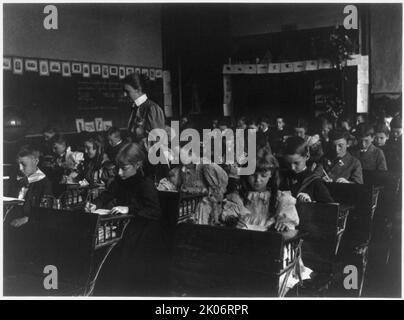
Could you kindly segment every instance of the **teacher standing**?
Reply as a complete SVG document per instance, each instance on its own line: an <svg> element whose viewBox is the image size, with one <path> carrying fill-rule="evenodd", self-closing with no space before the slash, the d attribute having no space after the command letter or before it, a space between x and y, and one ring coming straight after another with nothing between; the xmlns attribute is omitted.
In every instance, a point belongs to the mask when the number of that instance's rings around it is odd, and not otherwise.
<svg viewBox="0 0 404 320"><path fill-rule="evenodd" d="M147 91L147 82L148 80L146 76L138 73L132 73L123 79L124 92L130 97L133 102L128 124L128 134L134 137L137 142L147 137L150 131L157 128L164 129L165 127L165 118L163 109L156 103L148 98L145 92Z"/></svg>

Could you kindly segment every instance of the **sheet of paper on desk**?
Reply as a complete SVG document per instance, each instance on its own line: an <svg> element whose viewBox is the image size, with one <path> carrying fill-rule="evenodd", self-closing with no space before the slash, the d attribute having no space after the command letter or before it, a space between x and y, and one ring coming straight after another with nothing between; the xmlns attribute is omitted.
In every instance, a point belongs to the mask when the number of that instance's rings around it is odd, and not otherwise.
<svg viewBox="0 0 404 320"><path fill-rule="evenodd" d="M9 197L3 196L2 198L4 202L18 201L23 202L25 201L17 198L11 197Z"/></svg>
<svg viewBox="0 0 404 320"><path fill-rule="evenodd" d="M111 210L105 209L98 209L93 212L96 214L103 215L107 215L111 213Z"/></svg>
<svg viewBox="0 0 404 320"><path fill-rule="evenodd" d="M249 224L247 222L246 226L248 230L261 231L267 231L268 226L264 226Z"/></svg>

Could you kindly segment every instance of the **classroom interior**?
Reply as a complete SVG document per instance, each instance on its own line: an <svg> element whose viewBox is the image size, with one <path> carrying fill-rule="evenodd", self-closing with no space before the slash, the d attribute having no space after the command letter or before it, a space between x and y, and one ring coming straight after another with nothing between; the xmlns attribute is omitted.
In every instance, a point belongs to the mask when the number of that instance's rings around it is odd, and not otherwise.
<svg viewBox="0 0 404 320"><path fill-rule="evenodd" d="M4 296L151 296L174 297L361 297L392 298L401 297L402 180L401 175L402 58L402 4L356 3L346 12L346 4L150 3L70 3L56 4L45 10L49 4L3 4L3 192ZM146 133L150 130L143 124L150 120L151 128L161 120L166 127L179 120L179 130L194 129L201 133L205 129L250 129L257 133L257 158L261 146L270 167L271 184L276 171L282 184L265 189L269 197L291 191L287 210L278 206L269 214L284 210L298 215L294 222L280 229L226 222L222 214L237 207L229 195L244 188L250 179L233 173L231 166L212 164L189 168L184 164L149 165ZM371 138L383 131L394 146L384 152L384 168L368 168L361 162L361 182L338 183L327 169L314 188L325 188L333 201L317 201L309 191L311 201L304 201L290 189L282 189L283 175L289 178L288 154L294 136L298 136L310 150L309 164L328 160L326 147L333 148L332 133L348 143L349 153L361 160L360 143L372 129ZM100 171L113 176L108 182L83 184L63 173L64 181L44 164L52 161L52 169L60 165L56 145L65 144L64 158L68 152L81 155L80 165L73 170L93 170L87 143L114 156L100 161ZM23 157L34 158L35 167L52 182L52 193L27 201L37 177L22 174ZM156 119L143 117L139 123L141 133L133 127L132 116L138 119L141 106L126 86L136 89L139 79L147 79L147 97ZM146 148L134 178L123 179L123 163L140 148ZM113 206L98 206L95 212L88 206L100 202L115 184L120 192ZM204 181L185 188L187 170ZM44 275L58 272L57 290L51 280L44 286ZM118 135L123 142L116 152L110 138ZM317 158L311 144L323 146L323 153ZM276 136L278 119L283 121L283 134ZM303 128L307 136L301 137L295 128ZM172 183L177 174L183 185ZM195 212L205 212L211 210L208 218ZM247 210L250 197L240 207ZM350 126L342 134L343 122ZM235 219L243 220L238 210ZM20 176L28 182L22 186ZM155 200L157 207L147 206Z"/></svg>

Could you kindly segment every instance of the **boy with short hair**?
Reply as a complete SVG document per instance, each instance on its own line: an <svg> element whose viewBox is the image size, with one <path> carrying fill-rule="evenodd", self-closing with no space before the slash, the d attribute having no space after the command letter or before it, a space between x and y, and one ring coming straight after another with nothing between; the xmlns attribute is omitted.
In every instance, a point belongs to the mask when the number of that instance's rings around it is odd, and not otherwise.
<svg viewBox="0 0 404 320"><path fill-rule="evenodd" d="M12 218L10 225L17 228L29 222L30 210L32 206L39 206L41 199L45 196L53 195L52 190L52 185L44 173L38 168L39 156L39 151L28 145L22 147L19 151L17 157L17 162L19 166L19 169L23 176L18 182L19 190L18 199L24 200L24 205L22 206L22 210L16 210L12 214Z"/></svg>
<svg viewBox="0 0 404 320"><path fill-rule="evenodd" d="M323 179L327 182L348 183L352 183L363 184L363 180L362 167L360 161L354 157L347 151L348 147L349 133L343 130L334 130L329 133L330 142L333 147L332 153L324 160L324 168L327 174L324 173Z"/></svg>
<svg viewBox="0 0 404 320"><path fill-rule="evenodd" d="M308 129L308 124L306 120L301 118L299 118L294 128L294 135L302 138L307 142L309 141L310 137L311 136L307 135Z"/></svg>
<svg viewBox="0 0 404 320"><path fill-rule="evenodd" d="M375 133L374 128L365 123L362 123L357 126L356 136L358 140L358 145L356 149L351 154L360 160L363 170L374 171L376 170L381 171L387 171L387 166L385 156L382 150L373 144Z"/></svg>

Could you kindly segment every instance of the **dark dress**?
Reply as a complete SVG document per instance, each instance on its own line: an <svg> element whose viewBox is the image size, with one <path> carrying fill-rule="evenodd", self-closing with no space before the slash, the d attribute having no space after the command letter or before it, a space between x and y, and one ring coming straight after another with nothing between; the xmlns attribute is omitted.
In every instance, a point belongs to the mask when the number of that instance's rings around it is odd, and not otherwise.
<svg viewBox="0 0 404 320"><path fill-rule="evenodd" d="M119 176L115 178L108 191L102 193L96 203L97 207L110 208L114 206L128 206L130 215L134 217L129 224L121 241L113 250L101 272L95 288L95 295L152 296L164 294L166 277L165 276L166 268L164 236L160 221L161 213L157 192L151 179L138 174L123 181Z"/></svg>
<svg viewBox="0 0 404 320"><path fill-rule="evenodd" d="M137 127L142 127L147 135L151 130L156 128L165 129L165 117L163 109L157 104L153 100L147 99L144 103L140 104L137 108L133 108L129 119L128 128L128 133L133 135Z"/></svg>
<svg viewBox="0 0 404 320"><path fill-rule="evenodd" d="M327 187L319 175L307 169L299 173L289 172L284 173L282 180L280 190L290 190L293 197L297 197L298 193L307 193L313 201L323 203L329 203L334 201L329 192Z"/></svg>

